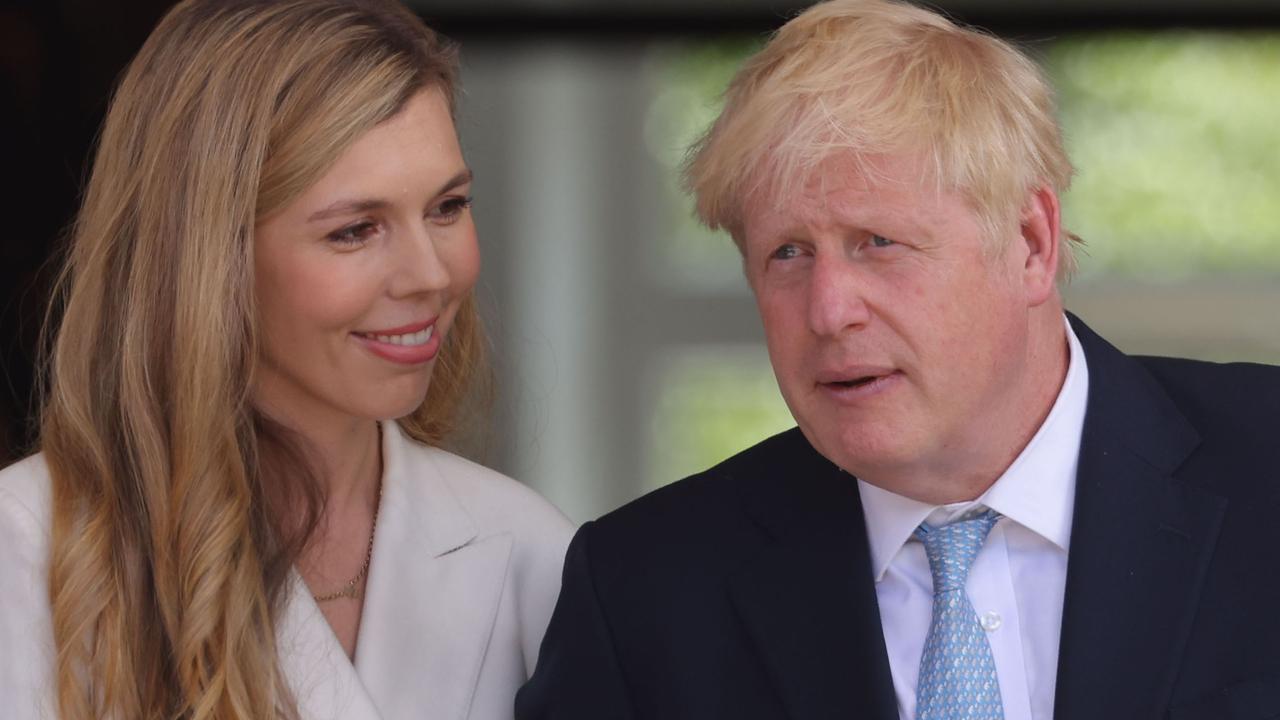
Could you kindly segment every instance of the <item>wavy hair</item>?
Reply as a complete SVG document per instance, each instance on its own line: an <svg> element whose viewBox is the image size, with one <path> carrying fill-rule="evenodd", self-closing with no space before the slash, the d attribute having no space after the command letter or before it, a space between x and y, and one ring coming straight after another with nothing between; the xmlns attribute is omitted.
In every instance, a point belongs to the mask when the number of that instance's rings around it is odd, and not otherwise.
<svg viewBox="0 0 1280 720"><path fill-rule="evenodd" d="M278 665L273 625L285 600L291 566L314 531L325 499L296 436L262 415L251 405L250 390L258 353L252 260L255 223L300 195L363 133L397 113L418 90L439 87L453 104L456 70L455 49L393 0L186 0L166 14L124 74L107 114L57 297L63 314L47 360L40 442L52 478L53 518L49 586L56 654L57 705L62 718L295 718L297 706ZM473 302L467 299L445 346L424 404L400 424L420 442L441 443L482 362L483 341Z"/></svg>

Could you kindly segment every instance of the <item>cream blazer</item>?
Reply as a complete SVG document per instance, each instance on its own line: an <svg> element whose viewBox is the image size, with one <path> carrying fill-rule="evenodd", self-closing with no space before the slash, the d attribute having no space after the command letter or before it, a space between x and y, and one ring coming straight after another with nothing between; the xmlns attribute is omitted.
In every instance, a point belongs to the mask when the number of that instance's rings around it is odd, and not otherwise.
<svg viewBox="0 0 1280 720"><path fill-rule="evenodd" d="M354 663L349 660L298 576L277 629L280 661L307 720L511 720L515 692L534 670L539 645L558 593L563 556L573 529L564 516L530 489L502 475L441 450L424 446L404 436L395 423L386 423L383 435L384 466L383 495ZM0 715L9 720L54 719L52 634L46 588L50 516L49 480L42 456L36 455L0 471Z"/></svg>

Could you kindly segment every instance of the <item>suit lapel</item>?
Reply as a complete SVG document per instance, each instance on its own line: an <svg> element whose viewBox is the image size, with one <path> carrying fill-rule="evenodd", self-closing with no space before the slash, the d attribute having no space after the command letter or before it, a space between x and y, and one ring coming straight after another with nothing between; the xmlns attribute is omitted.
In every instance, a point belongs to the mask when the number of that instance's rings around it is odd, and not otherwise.
<svg viewBox="0 0 1280 720"><path fill-rule="evenodd" d="M1226 504L1225 500L1174 478L1173 474L1199 442L1198 435L1146 371L1072 318L1073 326L1085 350L1090 373L1089 402L1081 445L1060 647L1055 716L1060 719L1153 717L1167 704Z"/></svg>
<svg viewBox="0 0 1280 720"><path fill-rule="evenodd" d="M478 538L475 522L430 458L433 451L410 445L392 422L384 426L384 493L356 656L356 669L385 720L414 717L429 720L461 720L467 716L506 580L512 538L505 534Z"/></svg>
<svg viewBox="0 0 1280 720"><path fill-rule="evenodd" d="M797 430L791 432L794 448L774 455L780 462L766 465L753 477L741 479L746 509L771 539L753 560L733 577L730 590L733 602L785 707L792 719L897 720L897 710L880 622L861 507L855 480L816 453Z"/></svg>

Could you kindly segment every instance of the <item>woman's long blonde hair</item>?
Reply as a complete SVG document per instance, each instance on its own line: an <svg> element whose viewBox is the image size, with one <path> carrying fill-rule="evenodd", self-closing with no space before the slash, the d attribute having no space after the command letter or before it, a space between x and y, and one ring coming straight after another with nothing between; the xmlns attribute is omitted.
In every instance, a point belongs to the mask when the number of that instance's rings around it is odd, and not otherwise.
<svg viewBox="0 0 1280 720"><path fill-rule="evenodd" d="M253 297L253 240L256 221L289 203L317 179L357 137L394 114L419 90L435 86L453 98L456 69L454 50L393 0L187 0L168 12L127 70L107 115L60 289L62 319L49 357L40 443L52 477L53 520L49 583L56 651L57 702L62 718L271 718L296 716L296 706L278 665L274 629L293 562L313 531L324 499L290 432L255 412L249 397L258 346ZM481 359L482 340L471 300L460 312L422 407L400 424L425 443L441 441Z"/></svg>

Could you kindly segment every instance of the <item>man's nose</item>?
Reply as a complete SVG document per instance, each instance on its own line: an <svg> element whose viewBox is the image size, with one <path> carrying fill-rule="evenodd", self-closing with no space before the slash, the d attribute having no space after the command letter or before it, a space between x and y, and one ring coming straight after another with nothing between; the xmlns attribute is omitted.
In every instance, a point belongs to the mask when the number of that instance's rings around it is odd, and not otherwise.
<svg viewBox="0 0 1280 720"><path fill-rule="evenodd" d="M447 288L450 283L450 274L439 245L444 239L441 233L432 233L431 227L419 227L414 229L398 242L390 260L393 264L390 291L393 296L401 297L428 292L437 292Z"/></svg>
<svg viewBox="0 0 1280 720"><path fill-rule="evenodd" d="M810 277L808 319L811 331L820 336L837 336L849 330L860 328L866 324L870 315L865 299L866 286L854 264L845 258L828 254L815 257L812 273Z"/></svg>

